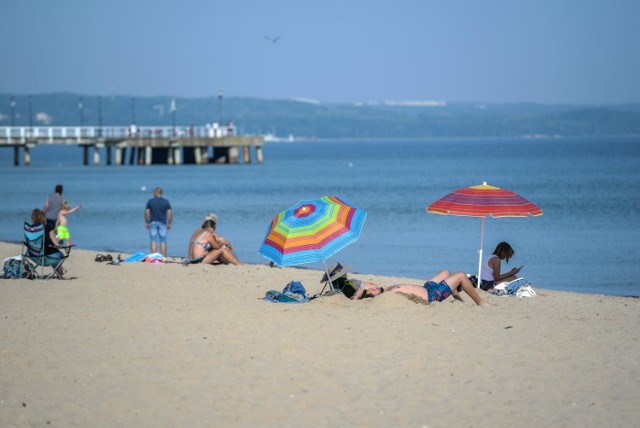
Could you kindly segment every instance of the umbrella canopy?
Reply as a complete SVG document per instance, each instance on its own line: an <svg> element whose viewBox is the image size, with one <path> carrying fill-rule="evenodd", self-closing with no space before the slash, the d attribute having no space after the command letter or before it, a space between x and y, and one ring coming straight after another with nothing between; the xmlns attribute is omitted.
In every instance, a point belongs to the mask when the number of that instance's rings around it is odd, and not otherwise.
<svg viewBox="0 0 640 428"><path fill-rule="evenodd" d="M333 196L326 196L313 200L304 200L276 215L268 227L264 240L260 248L259 253L279 266L288 266L314 262L323 261L341 249L358 239L367 214L364 210L356 208L340 198Z"/></svg>
<svg viewBox="0 0 640 428"><path fill-rule="evenodd" d="M478 217L482 217L478 272L478 287L481 281L480 274L482 259L482 253L484 229L484 221L487 216L498 217L517 217L538 216L542 215L542 210L534 204L512 191L489 185L485 181L483 184L455 190L427 207L427 212L431 213L447 215Z"/></svg>
<svg viewBox="0 0 640 428"><path fill-rule="evenodd" d="M461 216L484 217L490 216L495 217L518 217L537 216L542 215L542 210L532 203L528 201L514 192L489 185L485 182L481 185L473 186L459 189L445 196L434 203L428 206L427 211L430 213Z"/></svg>

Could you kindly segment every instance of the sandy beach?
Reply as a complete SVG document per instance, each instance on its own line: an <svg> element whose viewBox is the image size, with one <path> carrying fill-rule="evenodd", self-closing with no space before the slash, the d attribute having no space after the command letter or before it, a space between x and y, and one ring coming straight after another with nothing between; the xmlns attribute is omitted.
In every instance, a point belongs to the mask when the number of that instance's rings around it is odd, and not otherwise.
<svg viewBox="0 0 640 428"><path fill-rule="evenodd" d="M401 427L598 426L635 427L640 424L640 299L537 290L547 295L530 298L501 297L480 293L493 307L483 308L451 299L431 305L417 304L400 295L388 294L354 303L341 295L324 296L303 304L275 304L261 300L267 290L280 290L291 280L300 280L311 295L320 292L321 264L297 268L271 268L266 265L220 266L130 263L113 266L94 261L96 253L75 248L66 264L69 280L0 280L0 427L222 426L259 427L337 426ZM423 283L421 279L373 276L365 274L349 275L384 286L399 283ZM1 259L21 253L19 244L0 243Z"/></svg>

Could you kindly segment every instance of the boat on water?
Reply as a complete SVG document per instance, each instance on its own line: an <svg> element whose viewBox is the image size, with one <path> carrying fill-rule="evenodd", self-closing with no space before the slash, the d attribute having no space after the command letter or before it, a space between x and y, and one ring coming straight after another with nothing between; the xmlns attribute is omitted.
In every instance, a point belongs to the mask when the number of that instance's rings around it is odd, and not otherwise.
<svg viewBox="0 0 640 428"><path fill-rule="evenodd" d="M275 135L275 134L270 133L262 135L265 142L286 142L290 143L295 141L295 137L291 134L288 135L288 137L280 137Z"/></svg>

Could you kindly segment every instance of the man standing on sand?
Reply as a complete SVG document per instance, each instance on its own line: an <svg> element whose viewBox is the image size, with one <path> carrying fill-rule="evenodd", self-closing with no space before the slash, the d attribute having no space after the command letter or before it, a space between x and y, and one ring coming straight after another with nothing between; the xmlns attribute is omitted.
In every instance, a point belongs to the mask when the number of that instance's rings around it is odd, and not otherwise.
<svg viewBox="0 0 640 428"><path fill-rule="evenodd" d="M154 191L154 197L147 202L144 216L145 218L146 227L149 231L151 244L151 253L157 253L157 243L160 242L160 253L166 257L167 243L166 245L167 230L171 229L172 217L172 213L171 206L168 200L162 197L163 193L162 188L158 187Z"/></svg>
<svg viewBox="0 0 640 428"><path fill-rule="evenodd" d="M59 212L62 206L65 201L62 195L63 191L63 186L59 184L55 186L55 193L50 194L45 202L43 210L45 214L47 223L51 230L55 230Z"/></svg>

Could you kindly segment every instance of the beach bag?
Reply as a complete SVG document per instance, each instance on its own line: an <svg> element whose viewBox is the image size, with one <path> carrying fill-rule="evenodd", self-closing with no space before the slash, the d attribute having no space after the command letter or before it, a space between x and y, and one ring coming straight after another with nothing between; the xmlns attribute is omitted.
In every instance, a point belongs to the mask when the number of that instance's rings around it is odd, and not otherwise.
<svg viewBox="0 0 640 428"><path fill-rule="evenodd" d="M26 277L26 271L23 265L21 256L16 256L5 259L3 263L3 270L2 277L8 279L18 279Z"/></svg>
<svg viewBox="0 0 640 428"><path fill-rule="evenodd" d="M520 298L525 297L534 297L538 294L537 293L530 284L525 284L525 285L519 288L516 293L516 296Z"/></svg>
<svg viewBox="0 0 640 428"><path fill-rule="evenodd" d="M283 290L283 294L288 292L301 295L304 296L306 295L306 290L302 283L298 281L292 281L287 284Z"/></svg>

